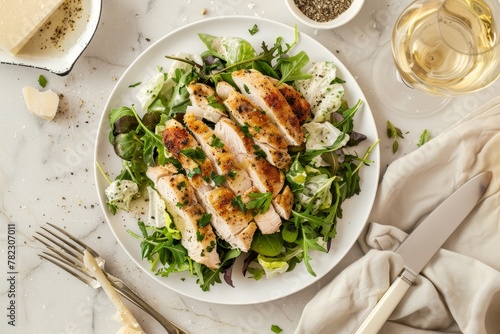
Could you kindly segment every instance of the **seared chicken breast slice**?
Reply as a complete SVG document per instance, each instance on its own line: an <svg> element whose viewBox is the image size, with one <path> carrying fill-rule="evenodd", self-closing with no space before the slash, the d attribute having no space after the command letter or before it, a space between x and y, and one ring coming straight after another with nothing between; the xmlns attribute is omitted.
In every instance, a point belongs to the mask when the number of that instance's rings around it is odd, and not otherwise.
<svg viewBox="0 0 500 334"><path fill-rule="evenodd" d="M230 189L223 187L218 187L202 195L201 201L206 211L212 214L212 225L219 236L225 240L234 248L238 248L244 252L249 251L254 233L257 227L250 213L244 213L238 208L231 203L235 195Z"/></svg>
<svg viewBox="0 0 500 334"><path fill-rule="evenodd" d="M210 121L215 123L222 117L228 115L222 107L222 102L220 98L216 95L214 90L209 86L204 84L192 82L187 87L191 104L192 105L187 107L187 112L192 112L198 117L203 118Z"/></svg>
<svg viewBox="0 0 500 334"><path fill-rule="evenodd" d="M181 174L171 174L171 171L162 167L151 167L147 172L147 176L155 182L155 188L164 200L168 211L171 215L174 223L181 234L181 242L188 252L189 257L199 263L203 264L212 269L217 269L220 265L220 259L216 249L216 237L210 224L202 226L199 223L206 212L197 200L194 191L185 175Z"/></svg>
<svg viewBox="0 0 500 334"><path fill-rule="evenodd" d="M272 199L272 204L278 214L285 219L289 219L290 218L293 207L294 200L294 196L289 186L287 184L281 193Z"/></svg>
<svg viewBox="0 0 500 334"><path fill-rule="evenodd" d="M256 155L253 140L244 134L238 125L228 119L221 119L215 126L214 131L218 137L222 139L227 145L229 150L235 155L236 161L249 175L254 185L262 192L271 192L274 198L279 194L284 185L285 179L284 173L264 159Z"/></svg>
<svg viewBox="0 0 500 334"><path fill-rule="evenodd" d="M280 216L276 212L272 204L266 212L257 214L253 218L259 230L264 234L272 234L278 231L282 223ZM254 193L258 193L260 192L257 187L253 187L242 195L242 200L245 205L251 200L248 194Z"/></svg>
<svg viewBox="0 0 500 334"><path fill-rule="evenodd" d="M305 138L300 126L298 118L293 112L290 106L277 87L273 83L270 78L255 70L239 70L232 73L232 79L238 87L242 94L248 97L252 102L263 110L269 118L277 127L280 131L289 145L298 146L303 143Z"/></svg>
<svg viewBox="0 0 500 334"><path fill-rule="evenodd" d="M186 170L187 174L197 188L201 188L205 191L210 190L213 186L211 179L212 174L214 171L211 163L206 157L203 151L195 139L180 122L173 119L166 121L165 128L162 133L163 141L164 145L172 156L179 161L183 168Z"/></svg>
<svg viewBox="0 0 500 334"><path fill-rule="evenodd" d="M297 117L300 125L304 124L311 114L311 107L309 102L305 99L301 93L296 90L291 86L285 83L278 85L277 87L283 96L290 106L293 112Z"/></svg>
<svg viewBox="0 0 500 334"><path fill-rule="evenodd" d="M263 156L273 165L281 169L287 170L291 164L291 158L288 152L288 146L284 137L262 109L256 106L249 98L237 91L229 84L225 82L219 82L217 86L217 91L223 91L225 98L223 101L231 116L237 123L244 127L248 133L252 138Z"/></svg>
<svg viewBox="0 0 500 334"><path fill-rule="evenodd" d="M252 182L246 171L236 166L234 156L228 149L222 140L216 136L213 130L208 127L202 120L197 119L195 115L189 112L184 115L184 121L186 126L200 145L206 156L211 162L214 169L218 175L222 175L225 179L225 184L237 194L241 194L247 190L252 186Z"/></svg>

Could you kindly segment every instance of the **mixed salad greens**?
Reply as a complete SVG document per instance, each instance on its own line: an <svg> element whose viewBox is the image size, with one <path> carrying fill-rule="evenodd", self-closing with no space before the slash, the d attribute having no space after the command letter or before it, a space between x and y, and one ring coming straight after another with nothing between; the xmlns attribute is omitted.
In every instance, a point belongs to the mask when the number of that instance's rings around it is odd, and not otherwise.
<svg viewBox="0 0 500 334"><path fill-rule="evenodd" d="M198 283L205 292L214 284L222 282L221 275L231 286L232 265L240 255L245 256L243 269L245 274L257 280L293 270L298 263L303 262L311 275L315 275L311 261L311 251L327 252L331 241L336 235L337 220L342 217L342 202L361 192L359 171L362 165L370 165L369 154L377 143L373 143L361 157L355 154L353 148L367 137L354 131L354 117L362 102L349 106L342 98L344 91L342 79L337 77L335 65L330 61L316 62L308 71L304 70L310 61L306 51L300 51L292 55L291 51L298 41L298 32L296 28L292 44L283 43L282 37L278 37L272 46L262 43L260 53L245 39L236 37L221 37L198 34L207 49L201 55L181 54L171 58L174 64L166 71L162 68L146 83L134 83L131 87L139 86L137 96L141 110L136 110L134 106L123 106L112 110L109 117L110 129L109 140L123 163L122 171L106 190L109 208L113 214L120 210L128 210L131 201L140 196L149 198L149 221L138 221L139 232L128 232L140 241L141 255L151 263L151 270L165 277L174 272L186 271L196 276ZM290 220L284 220L279 231L268 236L257 232L254 236L250 252L243 254L239 249L232 249L220 238L216 247L222 262L219 270L213 270L190 259L180 241L181 236L165 207L165 203L145 174L148 167L168 163L180 165L168 152L162 142L161 133L167 120L181 116L190 104L189 95L186 87L192 80L214 86L220 81L232 82L230 73L235 70L248 68L256 69L282 83L291 85L304 95L312 107L312 117L302 126L307 138L304 146L288 148L293 160L290 170L285 171L287 183L294 193L294 205ZM265 212L270 204L270 196L257 193L247 205L236 199L233 204L246 211ZM225 107L213 100L213 106L220 109Z"/></svg>

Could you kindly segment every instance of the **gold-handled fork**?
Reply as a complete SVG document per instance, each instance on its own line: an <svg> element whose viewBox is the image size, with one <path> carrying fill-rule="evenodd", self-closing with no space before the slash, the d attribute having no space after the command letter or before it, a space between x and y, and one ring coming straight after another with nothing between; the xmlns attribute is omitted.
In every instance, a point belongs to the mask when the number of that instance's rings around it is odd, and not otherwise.
<svg viewBox="0 0 500 334"><path fill-rule="evenodd" d="M107 273L104 269L104 259L98 253L69 233L55 225L48 223L46 225L59 232L56 232L46 227L41 227L46 233L38 231L33 237L38 241L47 247L47 251L42 251L38 256L51 262L93 288L98 290L101 286L87 270L83 262L83 253L85 249L93 256L101 269L117 292L125 298L157 320L165 329L169 334L189 334L164 317L130 289L122 280Z"/></svg>

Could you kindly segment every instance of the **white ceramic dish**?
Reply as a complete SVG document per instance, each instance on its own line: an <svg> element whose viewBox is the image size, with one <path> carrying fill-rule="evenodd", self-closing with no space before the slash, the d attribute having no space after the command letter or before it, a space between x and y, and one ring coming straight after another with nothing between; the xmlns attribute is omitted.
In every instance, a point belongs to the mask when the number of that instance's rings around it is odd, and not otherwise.
<svg viewBox="0 0 500 334"><path fill-rule="evenodd" d="M185 274L172 274L167 278L158 277L150 271L150 265L140 257L139 242L127 233L127 228L138 233L137 222L141 208L137 208L130 213L120 212L113 216L107 208L104 191L108 184L97 168L95 170L98 195L108 223L118 241L131 258L146 272L153 278L165 286L189 297L204 301L225 304L251 304L264 302L284 297L300 290L315 282L331 270L345 255L355 242L365 224L373 203L378 182L380 154L377 146L369 159L376 161L369 167L361 169L362 189L361 194L347 201L343 207L344 216L338 225L338 236L334 239L329 253L314 253L312 264L317 276L313 278L301 263L292 271L273 278L257 281L241 276L241 261L238 261L233 271L234 288L224 283L213 286L209 292L203 292L193 278ZM221 17L191 24L169 34L154 44L138 57L119 80L107 103L101 120L96 143L95 159L113 179L121 169L121 163L108 140L109 125L108 116L111 109L125 105L137 104L135 94L139 87L130 89L129 85L139 82L145 82L157 72L157 65L167 69L171 63L164 55L173 55L179 52L200 53L206 49L197 34L201 32L218 36L227 36L229 31L232 36L241 37L249 41L259 53L262 40L272 46L278 36L283 36L284 42L289 43L293 40L294 30L290 27L275 22L253 17ZM360 88L345 66L328 50L309 36L301 33L299 43L294 47L296 51L305 50L309 55L311 60L331 60L338 66L338 76L345 80L346 98L352 106L359 99L366 101L356 115L355 128L368 136L368 141L356 151L364 152L378 137L371 111ZM248 30L258 24L259 32L252 36Z"/></svg>
<svg viewBox="0 0 500 334"><path fill-rule="evenodd" d="M67 75L71 70L77 60L90 42L97 28L100 18L102 5L101 0L81 0L81 11L77 16L73 16L75 23L72 28L61 21L68 15L61 7L47 20L52 22L51 29L46 29L40 33L37 33L23 48L17 55L13 56L0 50L0 63L32 67L42 69L60 75ZM51 37L55 36L54 30L57 25L67 28L65 36L62 38L59 36L51 41Z"/></svg>
<svg viewBox="0 0 500 334"><path fill-rule="evenodd" d="M347 23L353 19L359 12L364 4L364 0L353 0L349 8L344 12L336 18L330 21L326 22L319 22L312 19L305 15L297 6L293 0L285 0L287 6L290 11L299 21L308 26L312 28L319 29L331 29L339 27Z"/></svg>

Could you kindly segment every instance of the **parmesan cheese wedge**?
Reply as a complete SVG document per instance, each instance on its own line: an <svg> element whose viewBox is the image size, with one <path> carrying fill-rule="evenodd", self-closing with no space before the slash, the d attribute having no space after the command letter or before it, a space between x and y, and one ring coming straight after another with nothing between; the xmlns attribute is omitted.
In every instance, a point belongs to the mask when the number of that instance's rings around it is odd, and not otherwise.
<svg viewBox="0 0 500 334"><path fill-rule="evenodd" d="M59 103L59 97L56 93L51 90L49 90L42 92L35 88L27 86L23 88L23 93L24 97L28 110L39 117L44 119L50 121L54 118L57 112Z"/></svg>
<svg viewBox="0 0 500 334"><path fill-rule="evenodd" d="M46 21L55 10L62 4L63 0L0 0L0 49L12 55L17 54L36 32Z"/></svg>
<svg viewBox="0 0 500 334"><path fill-rule="evenodd" d="M117 310L117 312L114 319L124 326L120 329L117 334L145 334L137 320L123 302L120 297L98 265L95 259L88 251L84 251L84 265L99 283Z"/></svg>

